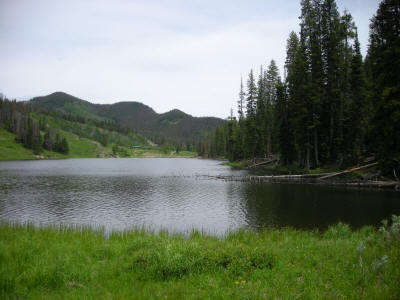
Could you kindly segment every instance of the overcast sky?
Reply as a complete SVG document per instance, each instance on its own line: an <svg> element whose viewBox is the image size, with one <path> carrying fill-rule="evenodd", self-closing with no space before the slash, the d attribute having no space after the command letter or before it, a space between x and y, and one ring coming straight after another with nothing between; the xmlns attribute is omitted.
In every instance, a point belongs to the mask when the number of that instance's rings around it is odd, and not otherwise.
<svg viewBox="0 0 400 300"><path fill-rule="evenodd" d="M207 116L228 117L231 106L235 110L241 75L245 78L252 67L258 72L261 64L265 66L274 58L282 72L285 55L286 40L291 30L299 31L300 0L279 1L275 0L181 0L160 0L156 1L136 0L86 0L0 0L0 92L11 98L25 99L58 91L62 91L94 103L113 103L121 101L137 101L147 104L160 113L176 108L196 116ZM339 11L350 10L358 27L363 54L367 49L369 20L376 12L379 0L338 0Z"/></svg>

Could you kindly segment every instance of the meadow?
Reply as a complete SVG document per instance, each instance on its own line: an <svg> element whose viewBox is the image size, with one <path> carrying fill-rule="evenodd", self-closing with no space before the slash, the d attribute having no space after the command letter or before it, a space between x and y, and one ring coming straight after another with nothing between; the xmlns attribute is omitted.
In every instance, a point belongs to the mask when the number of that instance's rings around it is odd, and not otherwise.
<svg viewBox="0 0 400 300"><path fill-rule="evenodd" d="M340 223L323 232L294 230L289 228L231 232L220 238L195 231L187 234L169 234L163 231L157 233L139 229L108 234L99 229L66 226L40 227L30 225L0 224L0 298L5 299L397 299L400 294L400 217L394 217L393 221L378 229L369 226L353 232L348 225Z"/></svg>
<svg viewBox="0 0 400 300"><path fill-rule="evenodd" d="M0 161L19 160L42 159L55 159L78 158L116 157L183 157L192 158L198 156L196 152L186 151L177 152L171 148L164 148L156 146L145 149L134 149L128 146L118 146L120 151L114 154L113 151L113 147L117 144L111 143L105 146L94 140L85 137L81 137L69 131L60 130L62 136L66 138L69 146L69 153L66 154L45 150L41 154L35 155L33 150L25 148L22 144L15 141L15 134L9 132L0 126Z"/></svg>

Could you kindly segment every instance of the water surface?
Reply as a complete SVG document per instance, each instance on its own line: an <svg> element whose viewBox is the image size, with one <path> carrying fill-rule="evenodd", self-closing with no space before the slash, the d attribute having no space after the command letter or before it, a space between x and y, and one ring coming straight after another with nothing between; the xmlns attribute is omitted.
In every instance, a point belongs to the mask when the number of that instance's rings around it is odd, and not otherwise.
<svg viewBox="0 0 400 300"><path fill-rule="evenodd" d="M143 226L153 230L166 229L172 232L187 232L193 229L202 230L212 234L220 234L240 228L283 227L287 226L304 229L322 229L341 220L355 228L365 225L378 225L383 218L388 218L392 214L400 214L400 193L393 191L382 191L363 189L353 189L293 184L229 182L208 177L218 175L246 175L246 171L236 171L213 160L152 158L125 158L123 159L78 159L0 162L0 220L21 223L29 222L42 225L65 224L100 226L108 230L120 230Z"/></svg>

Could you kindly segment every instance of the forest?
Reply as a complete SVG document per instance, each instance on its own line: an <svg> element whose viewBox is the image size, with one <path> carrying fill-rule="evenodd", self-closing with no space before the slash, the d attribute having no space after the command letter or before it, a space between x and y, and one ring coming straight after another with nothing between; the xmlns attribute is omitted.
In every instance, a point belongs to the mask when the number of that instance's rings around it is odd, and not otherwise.
<svg viewBox="0 0 400 300"><path fill-rule="evenodd" d="M37 121L33 119L29 110L23 102L11 101L1 96L0 99L0 126L4 126L8 131L14 133L16 142L21 143L26 148L34 150L34 154L38 155L42 153L44 149L51 151L59 152L65 154L69 153L69 146L66 138L61 135L59 131L49 125L41 120ZM44 132L44 136L42 137L41 131Z"/></svg>
<svg viewBox="0 0 400 300"><path fill-rule="evenodd" d="M341 166L360 163L360 159L373 156L378 160L382 171L395 177L400 175L400 0L385 0L381 2L375 15L371 18L368 50L365 59L361 54L356 25L349 11L339 12L335 0L301 0L300 33L292 31L287 40L285 65L282 79L274 59L265 69L262 65L258 74L251 70L244 84L242 78L237 105L237 118L232 111L228 122L216 128L214 132L206 134L199 145L199 154L209 157L225 157L232 161L273 156L279 156L280 165L293 165L308 170L330 164Z"/></svg>

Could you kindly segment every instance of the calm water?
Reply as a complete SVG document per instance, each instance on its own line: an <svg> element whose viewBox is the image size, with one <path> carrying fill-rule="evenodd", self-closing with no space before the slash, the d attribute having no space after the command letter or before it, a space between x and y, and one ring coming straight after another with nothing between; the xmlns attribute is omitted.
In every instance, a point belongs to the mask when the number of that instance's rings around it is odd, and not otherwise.
<svg viewBox="0 0 400 300"><path fill-rule="evenodd" d="M156 230L163 228L173 232L186 232L194 228L214 234L221 234L229 230L241 228L278 227L287 226L310 229L318 228L323 229L332 224L341 221L351 224L355 228L364 225L378 225L383 218L387 218L392 214L400 214L400 192L336 188L310 185L228 182L211 178L207 175L245 175L245 171L235 171L214 161L190 159L149 159L71 159L67 160L0 162L0 220L20 223L29 222L37 224L66 224L102 226L107 230L119 230L141 226Z"/></svg>

